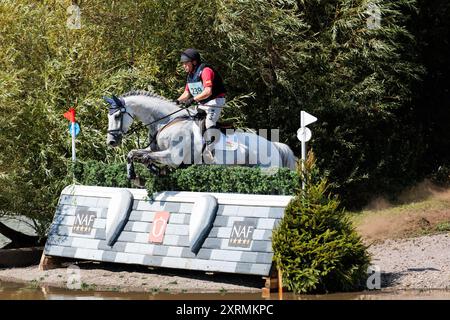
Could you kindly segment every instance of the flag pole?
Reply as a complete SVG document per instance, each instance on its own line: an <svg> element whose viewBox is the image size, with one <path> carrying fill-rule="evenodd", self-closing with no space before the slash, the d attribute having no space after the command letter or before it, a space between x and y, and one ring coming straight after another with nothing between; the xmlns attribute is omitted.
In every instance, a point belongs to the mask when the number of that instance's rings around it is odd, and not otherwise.
<svg viewBox="0 0 450 320"><path fill-rule="evenodd" d="M303 129L303 136L301 142L301 160L302 158L301 165L301 171L304 178L305 169L306 153L306 134L304 116L304 111L301 111L301 117L300 115L301 121L301 125L300 127L302 131ZM304 179L302 179L302 190L304 190L306 185Z"/></svg>
<svg viewBox="0 0 450 320"><path fill-rule="evenodd" d="M72 162L76 162L76 157L75 140L75 135L76 137L75 130L75 122L71 122L72 124L71 132L72 138Z"/></svg>

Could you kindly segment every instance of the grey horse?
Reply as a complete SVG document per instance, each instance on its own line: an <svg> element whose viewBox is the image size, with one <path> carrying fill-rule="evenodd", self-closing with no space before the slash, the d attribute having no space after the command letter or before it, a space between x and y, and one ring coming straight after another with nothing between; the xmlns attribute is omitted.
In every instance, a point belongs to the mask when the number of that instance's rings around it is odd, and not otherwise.
<svg viewBox="0 0 450 320"><path fill-rule="evenodd" d="M129 179L135 179L133 161L138 161L147 165L150 169L157 170L155 164L175 168L183 165L198 164L212 164L235 165L258 166L262 168L287 167L294 171L297 159L287 144L272 142L257 134L240 130L229 132L225 135L217 129L210 129L205 133L213 136L214 145L205 148L201 127L196 118L197 112L196 108L181 108L173 102L158 95L147 91L133 91L118 97L112 95L112 98L104 97L105 101L109 104L107 143L111 148L119 145L123 136L130 133L130 128L134 120L140 120L144 126L148 128L150 145L144 149L136 149L129 152L127 168Z"/></svg>

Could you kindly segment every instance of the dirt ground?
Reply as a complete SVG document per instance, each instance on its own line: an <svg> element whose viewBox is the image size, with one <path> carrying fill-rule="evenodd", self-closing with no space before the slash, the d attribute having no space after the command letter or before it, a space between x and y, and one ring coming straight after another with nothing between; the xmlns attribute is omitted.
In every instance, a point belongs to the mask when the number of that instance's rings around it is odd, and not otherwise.
<svg viewBox="0 0 450 320"><path fill-rule="evenodd" d="M381 288L398 289L441 289L450 290L450 234L444 234L430 235L412 238L395 240L389 239L379 243L371 245L368 250L372 256L372 265L378 268L381 274Z"/></svg>
<svg viewBox="0 0 450 320"><path fill-rule="evenodd" d="M358 232L363 238L366 243L377 243L389 239L400 239L417 237L429 234L444 233L450 231L450 190L441 189L428 182L425 182L405 192L400 198L403 203L401 206L394 206L390 204L385 200L381 198L376 199L362 212L360 217L354 217L354 221Z"/></svg>
<svg viewBox="0 0 450 320"><path fill-rule="evenodd" d="M356 225L356 229L362 237L365 244L369 246L368 250L372 256L372 264L381 271L381 288L400 289L450 289L450 190L439 189L428 182L424 182L404 193L401 198L402 206L394 206L382 199L377 199L365 210L359 214L354 214L353 219Z"/></svg>
<svg viewBox="0 0 450 320"><path fill-rule="evenodd" d="M150 268L142 266L135 266L90 262L64 263L62 267L45 271L40 271L37 265L23 268L0 269L0 281L25 283L30 286L45 285L63 288L89 290L113 291L128 292L177 293L260 293L265 281L259 276L251 276L228 274L218 274L184 270Z"/></svg>

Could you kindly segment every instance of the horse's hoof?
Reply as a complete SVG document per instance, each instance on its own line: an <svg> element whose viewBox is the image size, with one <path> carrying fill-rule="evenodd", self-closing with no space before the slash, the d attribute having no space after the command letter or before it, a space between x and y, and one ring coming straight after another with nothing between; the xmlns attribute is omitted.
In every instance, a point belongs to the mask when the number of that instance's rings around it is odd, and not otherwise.
<svg viewBox="0 0 450 320"><path fill-rule="evenodd" d="M142 188L143 187L145 187L145 179L144 179L140 177L136 177L135 179L131 180L134 186Z"/></svg>
<svg viewBox="0 0 450 320"><path fill-rule="evenodd" d="M152 164L148 166L149 171L153 174L159 176L160 174L160 169L153 164Z"/></svg>

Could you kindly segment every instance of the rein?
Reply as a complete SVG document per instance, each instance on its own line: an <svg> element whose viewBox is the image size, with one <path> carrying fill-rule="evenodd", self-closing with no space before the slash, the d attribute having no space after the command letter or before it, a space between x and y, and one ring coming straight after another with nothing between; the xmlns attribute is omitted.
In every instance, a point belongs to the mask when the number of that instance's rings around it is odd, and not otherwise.
<svg viewBox="0 0 450 320"><path fill-rule="evenodd" d="M125 106L121 106L123 107L110 108L110 110L120 109L121 116L120 123L120 128L106 131L117 139L119 131L123 135L129 135L136 132L142 128L149 127L154 124L169 117L174 114L175 114L184 110L188 111L190 118L190 111L186 108L182 108L162 117L151 122L147 124L143 124L141 123L136 127L126 132L123 131L123 114L127 114L134 120L135 118L126 110ZM162 128L156 132L156 133L152 138L148 145L141 149L144 149L151 145L155 141L158 134L164 129L170 125L174 121L180 118L179 116L171 121ZM138 138L138 145L140 149L139 135Z"/></svg>
<svg viewBox="0 0 450 320"><path fill-rule="evenodd" d="M182 111L183 110L185 110L185 108L180 108L180 109L167 115L163 117L153 121L147 124L142 124L142 123L138 125L138 126L127 132L127 134L135 133L137 131L145 127L148 127L155 123L156 123L166 118L171 116L172 115ZM134 117L132 117L133 119L134 121ZM123 134L125 134L124 132Z"/></svg>

